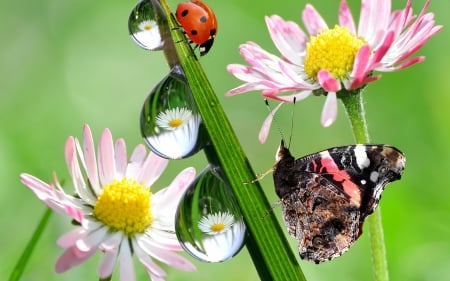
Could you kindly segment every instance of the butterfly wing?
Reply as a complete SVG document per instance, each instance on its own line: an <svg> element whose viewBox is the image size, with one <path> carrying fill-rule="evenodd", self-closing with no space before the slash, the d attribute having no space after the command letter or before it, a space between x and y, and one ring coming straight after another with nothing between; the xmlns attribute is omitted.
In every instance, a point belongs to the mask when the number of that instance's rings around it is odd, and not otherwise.
<svg viewBox="0 0 450 281"><path fill-rule="evenodd" d="M360 236L363 222L366 216L373 212L377 205L381 196L381 192L387 183L399 179L404 168L405 159L402 153L394 147L383 145L356 145L337 147L313 154L294 160L288 149L281 144L278 154L278 161L274 168L274 181L276 191L282 202L284 220L291 235L297 238L299 245L299 254L304 259L311 260L317 263L322 261L329 260L344 253L356 240Z"/></svg>

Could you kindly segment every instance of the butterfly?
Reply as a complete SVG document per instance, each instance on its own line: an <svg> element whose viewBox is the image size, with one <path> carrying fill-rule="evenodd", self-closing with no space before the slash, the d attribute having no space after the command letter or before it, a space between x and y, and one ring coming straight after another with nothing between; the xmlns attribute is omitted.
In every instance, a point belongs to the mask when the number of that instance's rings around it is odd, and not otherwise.
<svg viewBox="0 0 450 281"><path fill-rule="evenodd" d="M300 258L318 263L333 259L348 250L362 234L362 228L365 218L374 211L378 204L383 190L388 183L400 179L405 166L405 157L401 151L394 147L387 145L360 144L336 147L295 159L282 141L277 153L277 161L273 169L273 175L275 190L280 199L284 221L290 235L297 239Z"/></svg>

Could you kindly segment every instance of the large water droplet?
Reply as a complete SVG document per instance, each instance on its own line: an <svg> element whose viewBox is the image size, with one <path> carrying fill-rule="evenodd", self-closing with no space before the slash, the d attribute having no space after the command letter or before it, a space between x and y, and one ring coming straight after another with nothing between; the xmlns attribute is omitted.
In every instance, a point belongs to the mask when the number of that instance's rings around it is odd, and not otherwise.
<svg viewBox="0 0 450 281"><path fill-rule="evenodd" d="M184 250L194 257L202 261L209 262L221 262L231 258L238 253L244 244L246 229L239 206L231 190L219 176L216 169L208 166L194 181L186 191L181 200L176 213L175 227L177 236Z"/></svg>
<svg viewBox="0 0 450 281"><path fill-rule="evenodd" d="M207 140L206 133L203 127L202 121L183 71L181 67L176 65L165 78L154 87L146 99L142 108L140 120L141 132L147 144L152 151L162 157L169 159L179 159L187 157L199 151Z"/></svg>
<svg viewBox="0 0 450 281"><path fill-rule="evenodd" d="M136 44L145 49L154 51L157 50L161 50L164 44L161 34L160 29L161 25L168 20L163 21L160 17L164 14L157 12L153 4L150 0L143 0L138 2L131 12L129 17L128 24L129 31L132 38Z"/></svg>

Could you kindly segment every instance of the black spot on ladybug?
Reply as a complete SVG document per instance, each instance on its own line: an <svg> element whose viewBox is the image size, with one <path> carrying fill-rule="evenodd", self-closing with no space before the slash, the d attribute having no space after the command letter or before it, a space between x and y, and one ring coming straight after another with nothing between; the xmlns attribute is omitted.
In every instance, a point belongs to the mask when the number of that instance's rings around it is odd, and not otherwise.
<svg viewBox="0 0 450 281"><path fill-rule="evenodd" d="M182 11L181 14L182 17L186 17L188 15L189 11L186 9Z"/></svg>
<svg viewBox="0 0 450 281"><path fill-rule="evenodd" d="M198 31L194 29L192 30L191 30L190 34L195 36L196 35L198 34Z"/></svg>
<svg viewBox="0 0 450 281"><path fill-rule="evenodd" d="M202 16L200 19L201 24L202 23L205 23L207 20L206 16Z"/></svg>

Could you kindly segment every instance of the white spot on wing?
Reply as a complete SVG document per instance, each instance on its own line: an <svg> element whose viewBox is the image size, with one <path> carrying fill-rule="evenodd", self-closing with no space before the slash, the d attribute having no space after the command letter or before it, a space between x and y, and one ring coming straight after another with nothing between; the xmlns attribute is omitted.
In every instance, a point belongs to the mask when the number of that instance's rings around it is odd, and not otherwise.
<svg viewBox="0 0 450 281"><path fill-rule="evenodd" d="M372 171L370 175L370 179L371 181L376 183L377 182L379 177L379 173L375 171Z"/></svg>
<svg viewBox="0 0 450 281"><path fill-rule="evenodd" d="M367 155L366 151L365 146L361 145L356 145L354 153L355 153L356 161L358 166L361 170L370 166L370 160Z"/></svg>

